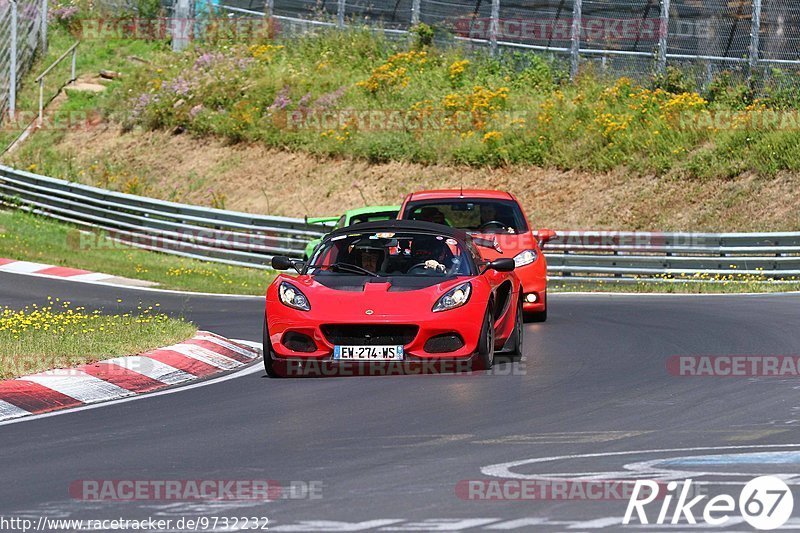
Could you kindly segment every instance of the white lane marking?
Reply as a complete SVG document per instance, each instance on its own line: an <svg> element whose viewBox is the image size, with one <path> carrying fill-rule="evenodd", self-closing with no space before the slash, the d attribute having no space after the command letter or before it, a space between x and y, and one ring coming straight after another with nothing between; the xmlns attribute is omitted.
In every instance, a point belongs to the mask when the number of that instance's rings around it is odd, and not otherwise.
<svg viewBox="0 0 800 533"><path fill-rule="evenodd" d="M470 519L428 519L423 521L413 522L409 522L401 525L385 527L380 528L380 531L459 531L466 529L475 528L499 521L499 518L474 518Z"/></svg>
<svg viewBox="0 0 800 533"><path fill-rule="evenodd" d="M52 267L50 265L24 261L15 261L15 262L0 266L1 271L20 274L32 274L38 271Z"/></svg>
<svg viewBox="0 0 800 533"><path fill-rule="evenodd" d="M403 519L377 519L360 522L347 522L324 520L309 520L299 521L295 524L271 527L270 530L275 531L288 531L292 532L297 531L303 532L310 531L344 531L348 532L357 531L363 531L406 521Z"/></svg>
<svg viewBox="0 0 800 533"><path fill-rule="evenodd" d="M623 451L615 452L603 452L588 454L572 454L568 455L533 458L481 467L481 473L488 476L515 479L543 479L543 475L537 474L520 474L512 472L512 468L531 464L576 459L624 456L642 454L708 451L733 450L762 449L799 448L800 444L764 444L762 445L745 445L677 448Z"/></svg>
<svg viewBox="0 0 800 533"><path fill-rule="evenodd" d="M28 415L30 414L29 412L1 399L0 402L0 420L10 419Z"/></svg>
<svg viewBox="0 0 800 533"><path fill-rule="evenodd" d="M253 358L259 355L252 350L243 348L242 347L231 343L211 335L204 335L202 333L193 338L196 340L201 340L211 342L219 346L226 348L249 358Z"/></svg>
<svg viewBox="0 0 800 533"><path fill-rule="evenodd" d="M243 363L199 346L186 344L179 344L164 348L164 350L176 352L196 360L203 362L221 369L228 370L241 366Z"/></svg>
<svg viewBox="0 0 800 533"><path fill-rule="evenodd" d="M72 281L98 281L115 277L110 275L102 273L95 273L90 273L82 274L70 276L63 276L64 279L68 279Z"/></svg>
<svg viewBox="0 0 800 533"><path fill-rule="evenodd" d="M484 529L491 530L509 530L532 526L548 524L549 520L546 518L523 518L519 519L511 520L489 525Z"/></svg>
<svg viewBox="0 0 800 533"><path fill-rule="evenodd" d="M81 406L4 421L0 421L0 426L26 422L87 410L102 408L106 406L114 405L165 395L173 394L196 388L208 386L260 372L264 372L263 366L259 364L255 363L247 366L238 371L215 378L164 390L130 396L96 404ZM260 343L252 343L252 341L246 341L248 344L260 346ZM239 340L235 340L235 342L244 342Z"/></svg>
<svg viewBox="0 0 800 533"><path fill-rule="evenodd" d="M621 525L621 519L618 517L609 517L605 518L601 518L582 522L575 524L569 525L567 529L603 529L609 526L617 526Z"/></svg>
<svg viewBox="0 0 800 533"><path fill-rule="evenodd" d="M116 365L136 372L166 384L175 384L190 380L195 379L195 376L166 364L146 356L129 356L110 359L102 362Z"/></svg>
<svg viewBox="0 0 800 533"><path fill-rule="evenodd" d="M34 382L60 393L85 403L91 403L128 396L135 393L108 382L75 369L69 369L67 373L59 370L24 376L21 380Z"/></svg>

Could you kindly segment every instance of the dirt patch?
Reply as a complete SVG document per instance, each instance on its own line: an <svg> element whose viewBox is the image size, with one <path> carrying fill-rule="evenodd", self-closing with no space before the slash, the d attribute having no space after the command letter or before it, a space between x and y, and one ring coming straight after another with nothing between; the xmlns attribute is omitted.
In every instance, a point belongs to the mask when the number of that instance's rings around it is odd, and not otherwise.
<svg viewBox="0 0 800 533"><path fill-rule="evenodd" d="M340 214L345 209L370 204L399 203L407 192L429 188L495 188L509 190L520 197L534 226L555 228L719 231L800 230L800 175L786 173L767 178L746 174L732 180L689 180L673 174L661 177L633 175L624 170L600 174L520 166L495 169L486 169L440 165L426 166L397 162L375 165L360 161L321 159L305 154L270 149L260 145L228 145L221 141L162 132L131 132L122 134L116 126L102 125L91 129L69 132L53 148L72 160L71 169L82 169L77 179L108 187L172 200L257 213L291 216ZM98 177L97 167L117 169L123 174ZM35 152L17 164L26 165L35 162Z"/></svg>

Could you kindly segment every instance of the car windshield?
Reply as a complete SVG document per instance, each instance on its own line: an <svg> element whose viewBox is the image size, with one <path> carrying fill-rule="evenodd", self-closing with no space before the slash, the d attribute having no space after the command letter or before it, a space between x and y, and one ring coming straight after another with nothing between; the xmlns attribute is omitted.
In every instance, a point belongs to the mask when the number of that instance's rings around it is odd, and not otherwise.
<svg viewBox="0 0 800 533"><path fill-rule="evenodd" d="M322 274L376 276L426 276L447 277L472 274L473 267L468 251L456 239L443 235L409 232L380 232L344 235L324 241L313 256L307 273L317 275Z"/></svg>
<svg viewBox="0 0 800 533"><path fill-rule="evenodd" d="M509 200L479 199L455 199L451 200L439 200L420 202L412 202L407 206L403 216L404 219L427 221L442 224L476 233L511 233L516 234L526 232L528 228L521 210L516 202Z"/></svg>
<svg viewBox="0 0 800 533"><path fill-rule="evenodd" d="M349 221L349 225L353 225L359 223L371 222L389 220L395 219L397 215L397 211L384 211L380 212L364 213L351 216Z"/></svg>

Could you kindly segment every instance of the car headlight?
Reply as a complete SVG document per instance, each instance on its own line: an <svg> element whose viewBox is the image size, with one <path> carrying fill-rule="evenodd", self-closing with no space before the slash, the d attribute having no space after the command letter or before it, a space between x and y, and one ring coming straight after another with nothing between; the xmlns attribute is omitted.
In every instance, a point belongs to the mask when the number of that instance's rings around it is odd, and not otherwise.
<svg viewBox="0 0 800 533"><path fill-rule="evenodd" d="M526 250L521 252L514 257L515 267L519 268L520 267L525 266L534 262L537 260L538 256L537 252L533 250Z"/></svg>
<svg viewBox="0 0 800 533"><path fill-rule="evenodd" d="M291 284L286 282L282 282L279 287L279 296L282 303L290 307L301 310L308 311L310 310L310 305L305 295L297 288Z"/></svg>
<svg viewBox="0 0 800 533"><path fill-rule="evenodd" d="M446 293L437 301L432 310L434 312L449 310L462 306L467 303L471 294L471 284L468 281L455 287Z"/></svg>

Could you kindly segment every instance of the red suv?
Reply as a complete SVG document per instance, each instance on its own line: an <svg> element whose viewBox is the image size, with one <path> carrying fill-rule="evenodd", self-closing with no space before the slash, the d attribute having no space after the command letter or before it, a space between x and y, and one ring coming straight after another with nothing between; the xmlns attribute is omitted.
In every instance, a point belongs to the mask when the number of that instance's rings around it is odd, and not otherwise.
<svg viewBox="0 0 800 533"><path fill-rule="evenodd" d="M556 232L545 229L533 231L517 199L511 193L494 190L432 190L411 193L405 199L398 215L398 219L421 220L438 223L465 230L475 237L490 240L494 243L494 248L480 247L480 252L485 259L492 260L501 257L513 258L516 265L515 271L522 282L523 290L523 308L526 320L541 323L547 319L547 290L546 262L541 250L542 245L556 236Z"/></svg>

